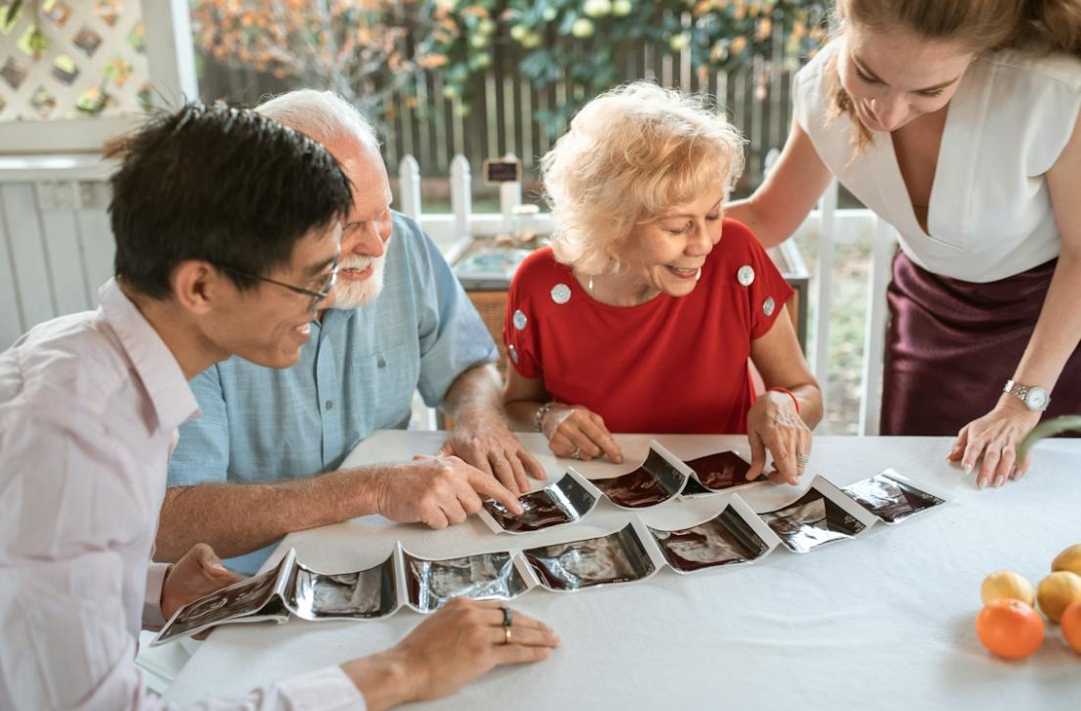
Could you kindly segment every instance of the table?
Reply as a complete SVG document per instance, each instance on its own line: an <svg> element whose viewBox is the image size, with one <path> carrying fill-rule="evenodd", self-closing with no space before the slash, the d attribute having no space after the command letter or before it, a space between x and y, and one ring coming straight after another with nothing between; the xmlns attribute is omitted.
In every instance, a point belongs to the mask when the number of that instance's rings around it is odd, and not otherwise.
<svg viewBox="0 0 1081 711"><path fill-rule="evenodd" d="M1081 441L1058 440L1039 444L1033 470L1023 481L979 492L969 478L944 461L949 439L823 437L816 439L807 473L822 473L841 487L888 468L937 486L955 499L945 505L896 526L876 525L859 539L832 544L802 556L780 548L756 563L681 576L667 569L644 581L562 595L536 588L515 600L514 607L550 623L563 637L563 646L544 664L497 670L450 697L421 705L425 709L663 709L981 709L1077 709L1081 703L1081 657L1067 648L1057 627L1048 625L1044 646L1030 659L1011 663L992 657L978 642L973 628L982 577L997 569L1013 569L1037 584L1060 549L1081 541ZM405 608L383 621L237 625L216 630L180 673L165 698L180 703L236 692L389 647L419 622L422 616ZM326 572L355 571L385 560L398 539L409 552L432 558L525 547L605 534L623 526L630 514L604 501L577 525L523 536L493 535L475 516L461 526L437 532L371 517L288 535L271 564L291 545L303 563ZM443 433L378 432L355 450L345 464L398 460L438 450ZM641 513L645 523L691 525L723 509L725 495L674 503ZM728 448L746 449L745 437L657 436L657 440L685 459ZM801 488L763 484L739 492L756 511L767 511L794 500L813 477L805 476ZM629 471L646 453L650 436L618 436L629 464L583 463L581 469L590 478ZM567 462L549 456L540 434L522 436L555 480Z"/></svg>

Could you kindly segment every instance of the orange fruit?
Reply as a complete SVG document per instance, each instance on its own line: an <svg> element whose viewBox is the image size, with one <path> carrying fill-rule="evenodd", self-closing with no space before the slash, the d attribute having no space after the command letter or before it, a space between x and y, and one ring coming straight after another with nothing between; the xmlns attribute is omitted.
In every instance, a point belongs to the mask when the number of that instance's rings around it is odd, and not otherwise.
<svg viewBox="0 0 1081 711"><path fill-rule="evenodd" d="M1060 619L1061 626L1065 640L1074 651L1081 654L1081 601L1076 601L1067 606Z"/></svg>
<svg viewBox="0 0 1081 711"><path fill-rule="evenodd" d="M1043 641L1044 633L1044 626L1041 616L1030 606L1017 600L1007 599L999 599L986 604L977 616L975 625L978 637L985 647L994 654L1005 659L1020 659L1028 656L1037 650Z"/></svg>

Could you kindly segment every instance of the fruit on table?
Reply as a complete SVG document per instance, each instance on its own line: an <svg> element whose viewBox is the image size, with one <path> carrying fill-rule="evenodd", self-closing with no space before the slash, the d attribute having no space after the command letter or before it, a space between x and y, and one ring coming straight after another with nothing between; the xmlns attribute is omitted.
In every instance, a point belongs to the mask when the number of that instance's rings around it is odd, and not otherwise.
<svg viewBox="0 0 1081 711"><path fill-rule="evenodd" d="M1076 601L1068 605L1062 615L1060 622L1065 640L1074 651L1081 654L1081 601Z"/></svg>
<svg viewBox="0 0 1081 711"><path fill-rule="evenodd" d="M1081 600L1081 576L1067 571L1058 571L1046 576L1039 584L1037 590L1037 597L1040 608L1052 622L1058 623L1064 611L1069 604L1075 601Z"/></svg>
<svg viewBox="0 0 1081 711"><path fill-rule="evenodd" d="M1005 570L992 573L983 580L981 587L981 598L985 604L998 599L1012 599L1021 601L1033 607L1035 603L1035 593L1032 585L1026 578L1015 572Z"/></svg>
<svg viewBox="0 0 1081 711"><path fill-rule="evenodd" d="M1040 616L1032 607L1021 601L1010 599L998 599L986 604L977 616L975 625L978 637L985 647L994 654L1005 659L1021 659L1030 655L1038 649L1044 638L1044 625Z"/></svg>
<svg viewBox="0 0 1081 711"><path fill-rule="evenodd" d="M1065 549L1057 555L1052 564L1051 568L1053 572L1062 571L1069 571L1081 576L1081 544L1075 544Z"/></svg>

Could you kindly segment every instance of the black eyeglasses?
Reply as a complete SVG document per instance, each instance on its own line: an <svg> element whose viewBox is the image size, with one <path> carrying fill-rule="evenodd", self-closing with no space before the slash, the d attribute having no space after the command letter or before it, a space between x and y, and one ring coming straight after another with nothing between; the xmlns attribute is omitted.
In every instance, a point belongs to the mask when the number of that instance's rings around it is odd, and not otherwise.
<svg viewBox="0 0 1081 711"><path fill-rule="evenodd" d="M339 269L339 265L336 261L331 267L326 279L317 291L310 290L292 285L259 275L225 264L216 264L219 268L237 275L243 276L276 285L297 293L313 298L308 309L310 313L317 313L318 305L328 297L331 290L336 282Z"/></svg>

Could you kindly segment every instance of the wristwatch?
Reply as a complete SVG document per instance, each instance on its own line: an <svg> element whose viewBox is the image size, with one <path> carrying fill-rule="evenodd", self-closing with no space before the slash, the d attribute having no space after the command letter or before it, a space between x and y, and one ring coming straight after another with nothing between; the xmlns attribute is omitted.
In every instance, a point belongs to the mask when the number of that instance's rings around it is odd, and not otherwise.
<svg viewBox="0 0 1081 711"><path fill-rule="evenodd" d="M1046 410L1049 404L1050 400L1049 394L1045 388L1038 386L1030 386L1017 383L1011 379L1006 382L1003 392L1007 393L1021 400L1030 411L1037 412L1042 412Z"/></svg>

